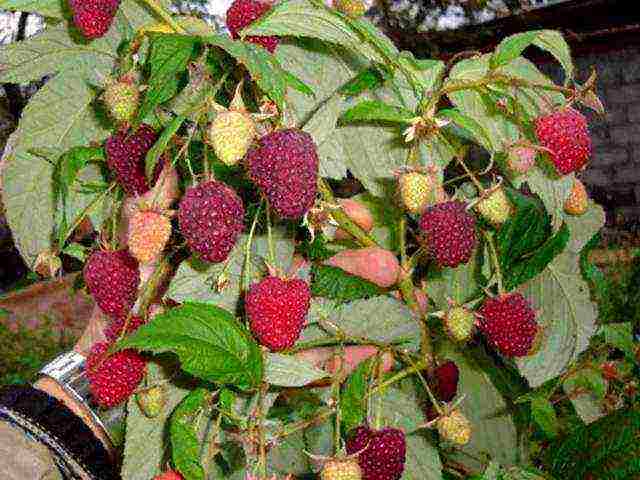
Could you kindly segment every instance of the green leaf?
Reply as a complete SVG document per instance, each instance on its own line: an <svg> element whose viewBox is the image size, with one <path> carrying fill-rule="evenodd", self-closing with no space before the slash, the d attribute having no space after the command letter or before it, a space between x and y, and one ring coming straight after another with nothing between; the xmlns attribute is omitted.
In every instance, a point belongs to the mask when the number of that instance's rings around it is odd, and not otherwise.
<svg viewBox="0 0 640 480"><path fill-rule="evenodd" d="M334 10L327 8L320 8L312 2L305 0L289 0L277 4L270 12L251 24L243 30L242 35L265 35L310 37L349 48L363 55L370 60L380 63L384 63L385 59L369 42L363 41L362 35L347 22L345 18Z"/></svg>
<svg viewBox="0 0 640 480"><path fill-rule="evenodd" d="M406 456L403 476L402 480L442 480L442 465L439 454L438 449L421 434L411 434L406 437Z"/></svg>
<svg viewBox="0 0 640 480"><path fill-rule="evenodd" d="M291 475L299 476L307 474L310 470L309 459L305 452L304 435L302 431L298 431L285 437L277 443L275 447L269 450L267 457L267 467L268 474Z"/></svg>
<svg viewBox="0 0 640 480"><path fill-rule="evenodd" d="M301 387L309 384L326 377L327 373L324 371L316 368L303 360L299 360L292 356L272 353L266 354L265 375L265 381L274 386L291 387Z"/></svg>
<svg viewBox="0 0 640 480"><path fill-rule="evenodd" d="M187 118L181 115L177 115L164 129L162 133L156 142L146 154L145 165L146 175L148 179L152 179L159 160L168 147L172 139Z"/></svg>
<svg viewBox="0 0 640 480"><path fill-rule="evenodd" d="M495 68L508 63L520 56L523 51L529 46L539 33L538 31L529 31L509 36L502 40L495 50L491 58L490 63L491 68Z"/></svg>
<svg viewBox="0 0 640 480"><path fill-rule="evenodd" d="M66 71L73 71L76 77L83 73L98 82L98 78L94 74L105 76L110 72L117 58L116 51L120 39L114 27L103 37L86 44L81 43L76 36L72 36L67 25L61 24L47 27L44 31L22 41L3 46L0 50L0 63L3 67L0 71L0 82L23 84L32 81L36 81L49 74ZM70 95L66 100L73 100Z"/></svg>
<svg viewBox="0 0 640 480"><path fill-rule="evenodd" d="M369 359L359 364L357 368L353 371L344 384L342 390L340 401L340 409L342 424L345 432L349 432L352 429L363 423L366 417L367 408L366 395L369 379L373 371L373 359Z"/></svg>
<svg viewBox="0 0 640 480"><path fill-rule="evenodd" d="M551 445L546 451L545 464L551 473L558 479L575 480L583 480L590 477L596 479L632 479L640 475L640 444L637 440L637 435L640 430L640 413L635 409L625 409L605 417L591 424L578 428L568 436Z"/></svg>
<svg viewBox="0 0 640 480"><path fill-rule="evenodd" d="M439 272L437 276L432 277L427 281L426 292L428 296L436 305L439 310L447 310L449 307L448 299L452 299L459 304L463 304L472 300L481 292L478 280L479 269L480 267L479 256L476 251L467 263L456 268L444 268Z"/></svg>
<svg viewBox="0 0 640 480"><path fill-rule="evenodd" d="M506 271L521 258L540 247L549 237L551 233L550 219L538 201L534 198L509 189L506 192L515 210L514 214L508 218L496 234L496 244L502 269Z"/></svg>
<svg viewBox="0 0 640 480"><path fill-rule="evenodd" d="M66 240L71 233L70 229L75 227L76 214L81 215L86 213L84 209L89 205L88 197L93 201L99 201L101 197L81 195L76 184L86 180L87 174L93 180L101 180L102 176L96 167L93 172L83 172L88 165L95 161L104 161L105 157L104 149L100 147L74 147L59 158L54 175L54 192L58 212L57 231L57 241L59 246L63 246ZM80 175L82 171L85 175Z"/></svg>
<svg viewBox="0 0 640 480"><path fill-rule="evenodd" d="M475 140L487 150L491 152L493 147L489 132L487 132L483 126L474 119L462 113L456 109L445 109L438 112L438 118L448 119L461 128L469 132Z"/></svg>
<svg viewBox="0 0 640 480"><path fill-rule="evenodd" d="M627 322L623 323L618 323L602 325L601 330L604 334L605 342L610 345L620 349L624 352L627 357L631 360L635 359L635 351L633 339L633 326L631 322Z"/></svg>
<svg viewBox="0 0 640 480"><path fill-rule="evenodd" d="M311 271L312 277L311 290L313 297L322 297L335 300L339 302L346 302L358 299L368 298L376 296L382 293L381 289L376 285L361 278L347 273L342 269L334 267L322 265L313 265Z"/></svg>
<svg viewBox="0 0 640 480"><path fill-rule="evenodd" d="M571 375L563 382L562 386L565 393L569 398L578 416L585 423L592 423L605 415L605 410L602 401L606 392L607 384L600 371L592 368L584 368Z"/></svg>
<svg viewBox="0 0 640 480"><path fill-rule="evenodd" d="M265 261L268 257L268 244L266 236L255 236L251 245L250 259L248 267L250 271L245 270L244 264L247 235L243 235L238 238L236 245L229 256L227 262L216 264L205 263L193 257L181 263L169 286L166 297L181 303L191 301L214 304L233 312L236 311L241 294L253 281L258 281L266 270ZM277 259L276 263L284 269L288 269L292 262L294 249L293 240L281 228L273 231Z"/></svg>
<svg viewBox="0 0 640 480"><path fill-rule="evenodd" d="M319 127L314 129L314 138L322 140L318 150L320 158L320 174L327 178L342 179L348 170L363 183L366 189L374 195L382 196L394 180L392 171L406 164L407 147L396 126L380 122L343 125L336 128L333 119L346 109L363 100L375 100L412 111L416 108L417 100L410 86L399 75L387 81L385 87L372 92L368 91L356 97L345 98L338 93L340 89L369 66L361 57L339 47L314 40L300 40L280 43L276 53L283 68L295 74L313 89L316 95L313 99L292 90L287 93L287 105L286 114L291 117L290 123L305 126L312 123ZM421 151L420 163L425 165L429 162L438 160L438 156L430 157ZM323 121L325 115L330 121Z"/></svg>
<svg viewBox="0 0 640 480"><path fill-rule="evenodd" d="M119 348L135 348L156 353L173 352L178 356L185 371L202 379L223 384L231 384L245 390L256 387L263 378L263 362L260 348L236 319L228 312L215 306L195 303L187 303L155 317L154 321L142 327L129 337L120 342Z"/></svg>
<svg viewBox="0 0 640 480"><path fill-rule="evenodd" d="M279 108L283 108L286 89L291 80L291 75L287 75L283 70L275 56L272 55L266 50L260 46L245 42L239 41L233 41L229 37L220 35L221 36L211 36L201 37L204 42L220 48L224 50L238 61L238 63L245 66L249 72L252 78L263 91L276 103ZM300 80L308 85L304 78ZM301 94L306 96L306 92Z"/></svg>
<svg viewBox="0 0 640 480"><path fill-rule="evenodd" d="M185 72L189 61L195 52L197 42L193 37L171 34L158 34L152 36L150 51L146 66L149 70L148 87L137 114L137 123L141 123L158 105L174 97L178 90L178 74Z"/></svg>
<svg viewBox="0 0 640 480"><path fill-rule="evenodd" d="M374 100L369 100L360 102L360 103L344 112L341 117L341 122L346 123L377 121L406 124L415 116L412 112L401 107L389 105L383 102Z"/></svg>
<svg viewBox="0 0 640 480"><path fill-rule="evenodd" d="M505 289L510 291L532 279L542 272L552 260L564 250L570 238L570 232L565 223L562 228L532 254L517 262L511 265L509 269L503 272L503 278Z"/></svg>
<svg viewBox="0 0 640 480"><path fill-rule="evenodd" d="M531 400L531 412L532 418L540 428L548 437L553 438L557 436L558 432L558 422L555 410L552 404L546 397L536 396Z"/></svg>
<svg viewBox="0 0 640 480"><path fill-rule="evenodd" d="M165 471L166 455L168 447L167 427L171 413L175 408L189 392L186 388L178 387L171 379L174 374L174 369L168 365L151 360L147 363L147 378L149 382L154 383L164 382L165 407L161 411L159 417L149 418L141 411L134 394L127 403L126 427L126 437L121 474L123 479L132 480L148 480Z"/></svg>
<svg viewBox="0 0 640 480"><path fill-rule="evenodd" d="M560 32L549 30L539 30L535 31L530 31L512 35L502 40L494 52L491 58L491 68L496 68L509 63L519 57L526 48L531 45L535 45L542 49L547 51L553 55L561 64L565 70L566 79L564 83L568 83L573 77L573 63L569 47Z"/></svg>
<svg viewBox="0 0 640 480"><path fill-rule="evenodd" d="M57 156L74 147L102 141L109 134L92 109L94 94L85 81L82 71L69 70L55 76L34 95L22 114L18 129L11 137L3 154L7 165L2 171L2 197L7 219L20 253L28 265L32 265L40 252L50 248L55 222L55 202L52 177ZM41 158L31 153L41 149L47 149L57 153L48 159Z"/></svg>
<svg viewBox="0 0 640 480"><path fill-rule="evenodd" d="M405 382L400 388L392 387L385 388L382 393L376 393L371 396L371 405L377 405L380 398L382 402L382 417L385 425L397 428L407 433L411 433L421 428L427 420L422 405L424 401L419 395L413 383L409 382Z"/></svg>
<svg viewBox="0 0 640 480"><path fill-rule="evenodd" d="M602 207L590 201L588 209L586 213L580 216L574 216L565 214L563 217L571 232L571 238L568 247L573 253L580 253L589 241L605 224L605 213Z"/></svg>
<svg viewBox="0 0 640 480"><path fill-rule="evenodd" d="M46 17L55 18L62 18L63 16L62 5L61 0L2 0L0 3L0 9L11 11L36 13Z"/></svg>
<svg viewBox="0 0 640 480"><path fill-rule="evenodd" d="M200 462L200 444L196 432L194 422L196 416L206 405L210 397L209 392L203 388L199 388L189 393L176 408L171 418L169 431L172 450L172 460L177 470L184 476L185 480L204 480L205 472Z"/></svg>
<svg viewBox="0 0 640 480"><path fill-rule="evenodd" d="M573 175L567 175L560 178L554 178L546 174L540 167L536 166L525 175L523 175L515 182L515 186L519 188L522 183L526 182L529 186L532 192L539 195L547 211L552 217L552 222L554 229L559 228L565 218L564 209L564 202L571 191L574 180Z"/></svg>
<svg viewBox="0 0 640 480"><path fill-rule="evenodd" d="M351 96L357 96L366 91L375 89L383 85L387 76L389 75L389 72L383 72L384 66L375 66L371 67L366 67L339 89L341 94L348 97Z"/></svg>
<svg viewBox="0 0 640 480"><path fill-rule="evenodd" d="M328 320L344 334L351 337L357 337L385 343L409 343L408 347L415 348L419 342L420 331L418 325L409 309L403 302L388 296L381 296L368 299L363 299L340 305L329 311ZM331 325L327 325L327 329L332 335L337 333Z"/></svg>
<svg viewBox="0 0 640 480"><path fill-rule="evenodd" d="M579 354L588 347L591 336L595 333L597 313L595 305L591 302L589 289L587 283L582 279L578 263L578 256L567 249L550 263L543 273L525 285L521 292L532 302L533 307L539 311L537 319L543 330L539 350L533 355L516 360L519 370L533 388L537 387L562 373L569 364L577 359Z"/></svg>

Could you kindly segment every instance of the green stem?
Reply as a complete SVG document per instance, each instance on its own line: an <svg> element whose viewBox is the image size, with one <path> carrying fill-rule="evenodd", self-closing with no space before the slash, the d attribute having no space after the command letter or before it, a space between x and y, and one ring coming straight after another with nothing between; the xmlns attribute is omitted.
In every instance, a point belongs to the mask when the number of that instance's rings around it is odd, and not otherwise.
<svg viewBox="0 0 640 480"><path fill-rule="evenodd" d="M304 430L311 426L320 424L334 414L334 409L329 408L323 410L317 415L309 420L300 421L287 424L283 429L277 436L278 438L282 438L293 434L299 431Z"/></svg>
<svg viewBox="0 0 640 480"><path fill-rule="evenodd" d="M376 241L360 227L348 217L348 216L340 207L336 206L336 200L330 187L324 179L320 178L318 182L318 186L323 199L330 205L332 218L339 224L340 228L351 235L364 247L379 247Z"/></svg>
<svg viewBox="0 0 640 480"><path fill-rule="evenodd" d="M366 395L371 396L379 390L387 387L423 369L427 368L428 364L424 359L414 363L411 367L405 369L397 373L393 376L387 380L376 386Z"/></svg>
<svg viewBox="0 0 640 480"><path fill-rule="evenodd" d="M186 30L177 23L173 18L170 13L165 10L156 0L142 0L150 9L163 19L163 21L167 24L177 33L182 34L187 34Z"/></svg>
<svg viewBox="0 0 640 480"><path fill-rule="evenodd" d="M414 313L419 322L421 333L421 353L428 369L431 369L434 361L433 348L431 338L431 334L426 316L422 314L415 292L415 287L409 273L402 272L402 277L398 283L398 286L403 298L409 307Z"/></svg>
<svg viewBox="0 0 640 480"><path fill-rule="evenodd" d="M243 292L247 287L247 279L252 275L251 268L251 264L250 260L251 252L252 242L259 217L261 212L262 202L256 211L245 247L245 257L243 267L243 272L241 278L242 280L241 285Z"/></svg>
<svg viewBox="0 0 640 480"><path fill-rule="evenodd" d="M398 233L399 237L399 246L401 254L401 265L405 268L409 267L407 258L406 247L407 220L404 214L400 216L400 218L398 227L399 231Z"/></svg>
<svg viewBox="0 0 640 480"><path fill-rule="evenodd" d="M380 430L382 426L383 401L384 391L384 387L380 387L380 391L377 399L376 406L376 414L374 423L374 427L376 430ZM378 384L381 385L383 384L383 360L382 356L378 355L377 360L377 376Z"/></svg>
<svg viewBox="0 0 640 480"><path fill-rule="evenodd" d="M267 225L268 246L269 252L269 260L272 267L276 268L276 259L275 244L273 239L272 230L272 222L271 209L268 200L266 204L266 209L265 213Z"/></svg>
<svg viewBox="0 0 640 480"><path fill-rule="evenodd" d="M436 409L439 415L443 415L444 413L439 403L435 397L428 384L424 378L421 372L422 369L417 368L416 363L412 360L410 356L404 354L404 357L411 366L415 371L424 387L432 403Z"/></svg>
<svg viewBox="0 0 640 480"><path fill-rule="evenodd" d="M263 400L267 390L268 390L268 384L264 383L260 388L258 395L258 402L256 415L258 423L259 449L259 456L258 467L262 478L266 478L267 474L266 449L266 439L264 425L265 414L264 409Z"/></svg>
<svg viewBox="0 0 640 480"><path fill-rule="evenodd" d="M458 159L458 161L465 171L467 176L469 176L471 180L476 187L479 191L479 195L480 194L484 191L484 188L475 175L468 167L462 158L462 156L458 156L457 161Z"/></svg>
<svg viewBox="0 0 640 480"><path fill-rule="evenodd" d="M498 289L499 294L502 295L505 293L503 286L502 276L498 257L496 248L493 239L489 233L485 231L484 234L486 240L489 245L495 269L495 274L497 279Z"/></svg>

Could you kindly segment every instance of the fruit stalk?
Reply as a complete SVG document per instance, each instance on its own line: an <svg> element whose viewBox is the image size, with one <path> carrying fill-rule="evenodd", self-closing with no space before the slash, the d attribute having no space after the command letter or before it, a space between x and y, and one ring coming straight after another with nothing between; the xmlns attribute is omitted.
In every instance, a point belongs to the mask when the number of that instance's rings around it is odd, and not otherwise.
<svg viewBox="0 0 640 480"><path fill-rule="evenodd" d="M144 3L155 13L163 19L176 33L181 34L186 34L185 29L179 25L165 9L155 0L143 0L143 4Z"/></svg>

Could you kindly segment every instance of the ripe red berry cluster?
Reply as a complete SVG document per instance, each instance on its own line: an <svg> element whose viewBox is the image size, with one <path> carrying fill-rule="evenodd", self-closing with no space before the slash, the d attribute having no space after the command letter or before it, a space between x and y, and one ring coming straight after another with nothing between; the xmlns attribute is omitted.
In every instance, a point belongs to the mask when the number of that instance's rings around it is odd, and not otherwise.
<svg viewBox="0 0 640 480"><path fill-rule="evenodd" d="M363 480L398 480L402 477L406 456L406 443L404 433L397 429L388 427L381 430L374 430L366 426L359 426L352 433L346 443L347 454L352 455L360 452L358 456L358 462L361 468Z"/></svg>
<svg viewBox="0 0 640 480"><path fill-rule="evenodd" d="M488 342L502 354L508 357L521 357L529 354L533 346L538 330L535 312L528 301L519 293L510 293L486 300L478 312L480 319L479 328L485 336Z"/></svg>

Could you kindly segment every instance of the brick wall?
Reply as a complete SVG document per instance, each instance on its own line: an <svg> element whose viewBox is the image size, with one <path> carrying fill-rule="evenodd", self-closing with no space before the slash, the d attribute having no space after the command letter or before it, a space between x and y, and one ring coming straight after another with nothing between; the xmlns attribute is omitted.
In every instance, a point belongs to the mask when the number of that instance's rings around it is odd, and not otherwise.
<svg viewBox="0 0 640 480"><path fill-rule="evenodd" d="M605 207L609 226L615 225L619 228L633 232L640 232L640 46L600 53L579 53L575 59L579 81L584 81L594 66L598 75L598 92L608 114L603 118L591 112L585 112L589 117L593 140L594 152L591 165L581 176L593 198ZM560 68L553 63L543 64L542 69L557 80L561 79Z"/></svg>

